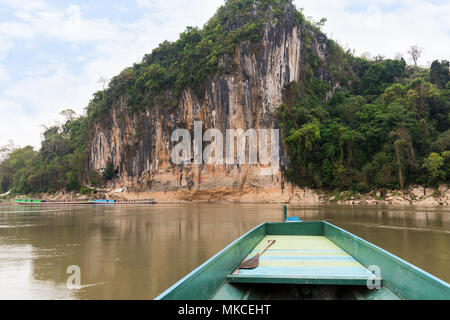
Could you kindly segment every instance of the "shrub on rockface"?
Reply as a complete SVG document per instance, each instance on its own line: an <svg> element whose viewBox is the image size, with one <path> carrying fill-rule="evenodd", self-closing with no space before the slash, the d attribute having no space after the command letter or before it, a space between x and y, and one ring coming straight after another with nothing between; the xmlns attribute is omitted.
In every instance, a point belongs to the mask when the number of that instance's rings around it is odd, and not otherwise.
<svg viewBox="0 0 450 320"><path fill-rule="evenodd" d="M103 179L106 181L111 180L115 175L115 171L114 164L110 161L109 161L106 166L103 173Z"/></svg>

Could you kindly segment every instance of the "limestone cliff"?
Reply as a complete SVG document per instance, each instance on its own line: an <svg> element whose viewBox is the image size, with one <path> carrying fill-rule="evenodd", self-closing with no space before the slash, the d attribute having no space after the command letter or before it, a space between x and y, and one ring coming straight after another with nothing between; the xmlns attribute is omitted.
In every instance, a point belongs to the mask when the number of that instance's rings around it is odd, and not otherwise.
<svg viewBox="0 0 450 320"><path fill-rule="evenodd" d="M212 166L203 164L183 166L173 164L170 157L175 143L171 141L171 135L177 128L185 128L193 132L194 121L202 121L204 129L216 128L223 132L229 129L270 129L279 128L276 116L276 111L283 101L283 89L292 82L302 80L303 62L306 46L311 49L317 57L326 63L327 55L327 38L309 24L299 23L294 6L290 3L284 6L283 19L277 23L265 22L258 42L243 41L236 45L231 61L224 59L220 62L224 70L205 79L204 97L200 97L188 88L183 89L178 101L178 107L170 111L166 107L157 104L145 112L131 114L126 112L127 102L123 96L116 101L117 107L111 110L105 121L94 123L92 130L93 138L90 148L89 169L101 172L110 161L117 171L117 176L108 186L114 188L126 187L130 192L162 193L176 192L175 198L190 200L195 197L213 201L232 193L250 193L277 194L280 200L289 201L289 193L294 192L294 188L284 183L280 169L269 176L262 176L258 174L261 165L228 165ZM288 166L284 150L281 146L281 166ZM330 76L323 69L318 76L329 83ZM253 7L257 8L259 1L254 1ZM309 34L307 44L305 34L306 30Z"/></svg>

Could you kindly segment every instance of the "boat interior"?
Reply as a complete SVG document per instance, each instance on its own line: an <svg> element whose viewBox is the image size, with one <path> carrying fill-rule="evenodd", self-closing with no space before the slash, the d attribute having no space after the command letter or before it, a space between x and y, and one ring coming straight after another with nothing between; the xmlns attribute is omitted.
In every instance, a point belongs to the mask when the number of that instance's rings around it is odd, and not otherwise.
<svg viewBox="0 0 450 320"><path fill-rule="evenodd" d="M262 240L252 251L246 259L250 259L258 254L268 241L275 241L273 245L259 257L259 264L257 268L248 270L238 268L231 274L227 276L227 283L222 286L212 299L245 299L268 300L281 299L285 300L294 299L365 299L372 293L387 295L392 299L399 299L396 295L386 288L382 292L378 290L374 291L367 288L368 283L381 288L382 280L345 251L324 236L267 235Z"/></svg>
<svg viewBox="0 0 450 320"><path fill-rule="evenodd" d="M385 286L378 290L370 290L366 287L362 286L323 285L267 284L236 284L224 283L222 286L211 299L214 300L302 300L401 300L401 298Z"/></svg>
<svg viewBox="0 0 450 320"><path fill-rule="evenodd" d="M346 231L324 221L312 222L293 221L282 223L266 223L254 229L234 242L177 283L156 299L181 300L197 299L202 300L278 300L309 300L339 299L350 300L383 300L440 298L449 296L449 285L440 280L380 248ZM256 256L260 256L258 266L253 269L240 269L241 263ZM266 251L262 250L267 248L268 242L273 242Z"/></svg>

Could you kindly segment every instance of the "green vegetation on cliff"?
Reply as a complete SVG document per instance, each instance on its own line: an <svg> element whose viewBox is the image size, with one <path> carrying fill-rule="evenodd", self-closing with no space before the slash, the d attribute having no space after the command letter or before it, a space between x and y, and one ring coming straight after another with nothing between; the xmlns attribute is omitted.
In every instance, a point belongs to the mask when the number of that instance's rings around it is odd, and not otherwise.
<svg viewBox="0 0 450 320"><path fill-rule="evenodd" d="M68 114L66 122L62 127L54 126L45 130L41 149L37 152L30 146L17 149L12 148L11 152L6 154L0 164L0 193L10 190L15 194L22 194L44 192L55 192L60 190L75 191L79 191L82 183L86 177L86 167L88 154L87 149L89 138L89 123L85 117L74 118L72 114Z"/></svg>
<svg viewBox="0 0 450 320"><path fill-rule="evenodd" d="M170 111L176 109L181 92L188 87L200 98L204 95L207 79L233 70L233 58L237 45L246 41L254 51L261 46L261 37L265 24L283 27L288 17L302 27L302 51L301 80L288 86L285 91L285 100L278 113L284 146L289 158L289 166L285 170L286 177L301 186L327 189L365 191L374 188L403 188L410 184L434 185L450 181L450 89L449 62L436 60L429 69L407 66L405 60L371 59L356 57L345 51L335 42L327 39L319 30L320 23L307 22L300 11L292 10L292 0L228 0L202 29L189 27L176 42L164 42L150 54L146 55L142 62L124 70L110 82L108 88L95 94L86 109L86 116L77 117L66 111L66 122L61 126L54 126L45 131L41 150L37 151L30 147L0 151L0 193L10 190L15 194L51 192L62 190L88 192L84 184L96 186L114 177L115 172L111 162L102 176L88 169L88 150L92 125L104 121L114 108L125 105L130 113L146 111L157 105ZM318 36L326 47L326 59L319 58L315 47Z"/></svg>
<svg viewBox="0 0 450 320"><path fill-rule="evenodd" d="M285 93L285 103L279 108L279 116L285 145L289 158L289 167L285 172L288 179L299 185L308 187L366 192L373 188L402 189L409 184L436 185L450 180L450 84L448 61L434 61L431 70L406 66L405 60L392 60L378 59L373 61L358 57L355 62L356 73L349 90L335 90L333 95L327 99L326 95L331 89L329 84L313 76L306 77L301 83L291 83Z"/></svg>
<svg viewBox="0 0 450 320"><path fill-rule="evenodd" d="M202 29L194 27L188 27L175 42L164 42L150 54L145 55L142 62L124 70L110 82L109 87L106 91L96 93L88 109L89 115L96 119L100 119L112 109L116 107L120 97L125 97L127 107L133 112L146 110L156 105L172 108L177 106L179 97L183 89L190 88L199 97L203 97L207 78L223 71L225 64L232 69L232 57L238 44L244 41L256 43L260 40L264 23L279 24L283 23L286 12L292 5L291 0L270 0L258 1L256 6L254 0L228 0L206 24ZM303 22L305 17L299 12L295 10L297 23Z"/></svg>

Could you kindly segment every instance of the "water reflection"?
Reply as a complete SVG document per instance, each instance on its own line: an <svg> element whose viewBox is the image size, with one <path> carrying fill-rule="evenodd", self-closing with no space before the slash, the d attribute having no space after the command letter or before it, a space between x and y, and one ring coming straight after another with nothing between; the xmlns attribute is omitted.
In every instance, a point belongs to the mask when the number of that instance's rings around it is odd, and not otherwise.
<svg viewBox="0 0 450 320"><path fill-rule="evenodd" d="M22 298L28 299L152 299L238 237L263 222L281 221L282 205L244 205L166 205L127 207L98 207L46 208L0 207L0 299ZM289 208L290 214L299 216L304 220L326 220L350 231L392 252L445 280L450 282L450 210L443 208L402 208L380 207L295 206ZM66 270L69 265L78 265L81 269L82 289L74 291L68 290L65 285L68 277Z"/></svg>

